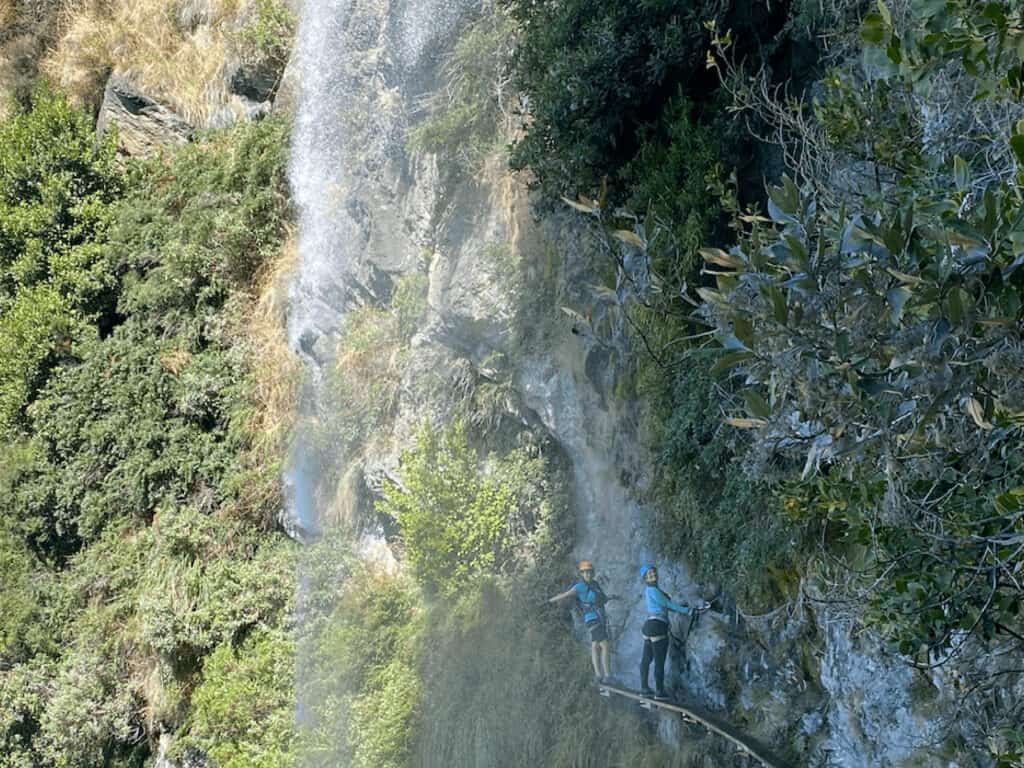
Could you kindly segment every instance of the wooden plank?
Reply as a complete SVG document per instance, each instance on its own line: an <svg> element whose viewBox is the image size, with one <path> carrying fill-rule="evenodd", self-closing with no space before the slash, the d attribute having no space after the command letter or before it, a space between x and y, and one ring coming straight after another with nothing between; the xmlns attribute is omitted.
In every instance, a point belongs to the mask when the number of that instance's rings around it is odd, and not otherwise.
<svg viewBox="0 0 1024 768"><path fill-rule="evenodd" d="M600 694L607 696L612 694L636 701L646 709L660 709L678 714L686 721L698 723L707 729L727 739L742 751L755 759L768 768L789 768L788 764L783 762L763 745L756 740L736 730L727 723L704 709L689 703L676 703L656 700L641 695L634 691L607 685L599 685Z"/></svg>

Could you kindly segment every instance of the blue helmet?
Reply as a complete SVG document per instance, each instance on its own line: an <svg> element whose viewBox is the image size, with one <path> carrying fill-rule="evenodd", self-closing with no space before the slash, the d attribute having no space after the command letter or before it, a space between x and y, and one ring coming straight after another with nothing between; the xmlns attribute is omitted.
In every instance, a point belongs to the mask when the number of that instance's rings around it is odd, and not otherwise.
<svg viewBox="0 0 1024 768"><path fill-rule="evenodd" d="M657 569L653 564L643 564L640 569L640 578L644 579L648 571L652 569Z"/></svg>

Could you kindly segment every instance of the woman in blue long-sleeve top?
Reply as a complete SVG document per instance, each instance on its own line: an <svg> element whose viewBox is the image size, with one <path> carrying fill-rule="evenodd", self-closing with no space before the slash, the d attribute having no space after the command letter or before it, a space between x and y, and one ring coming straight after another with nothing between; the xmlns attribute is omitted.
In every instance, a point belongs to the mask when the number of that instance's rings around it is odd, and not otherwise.
<svg viewBox="0 0 1024 768"><path fill-rule="evenodd" d="M640 574L645 584L644 597L647 616L642 628L644 641L641 663L641 694L649 697L652 693L648 685L650 663L654 660L656 689L653 695L656 700L668 700L664 685L664 669L669 643L669 612L673 611L683 614L688 614L695 610L705 610L708 604L702 603L695 608L672 601L670 597L658 587L658 570L652 565L643 565Z"/></svg>

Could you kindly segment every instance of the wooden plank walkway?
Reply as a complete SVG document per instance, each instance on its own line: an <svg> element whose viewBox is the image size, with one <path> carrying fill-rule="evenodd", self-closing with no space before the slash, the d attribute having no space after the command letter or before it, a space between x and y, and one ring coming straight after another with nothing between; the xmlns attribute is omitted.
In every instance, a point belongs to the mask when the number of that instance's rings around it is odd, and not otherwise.
<svg viewBox="0 0 1024 768"><path fill-rule="evenodd" d="M767 768L789 768L789 764L784 762L758 741L736 730L727 723L711 713L693 704L663 701L659 701L645 697L634 691L614 686L600 684L598 688L601 695L607 697L614 695L633 700L639 703L641 707L651 710L659 709L679 714L685 721L697 723L709 730L725 738L735 745L739 751L752 757Z"/></svg>

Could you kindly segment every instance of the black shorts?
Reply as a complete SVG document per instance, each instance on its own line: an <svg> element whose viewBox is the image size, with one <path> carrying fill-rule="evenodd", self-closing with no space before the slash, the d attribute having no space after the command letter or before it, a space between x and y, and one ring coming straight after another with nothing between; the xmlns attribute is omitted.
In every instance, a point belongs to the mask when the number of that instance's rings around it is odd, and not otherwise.
<svg viewBox="0 0 1024 768"><path fill-rule="evenodd" d="M665 622L658 619L648 618L642 626L642 633L646 638L651 637L667 637L669 633L669 625Z"/></svg>
<svg viewBox="0 0 1024 768"><path fill-rule="evenodd" d="M596 619L586 623L587 628L590 630L591 638L591 642L600 642L608 640L608 635L606 623L603 619Z"/></svg>

